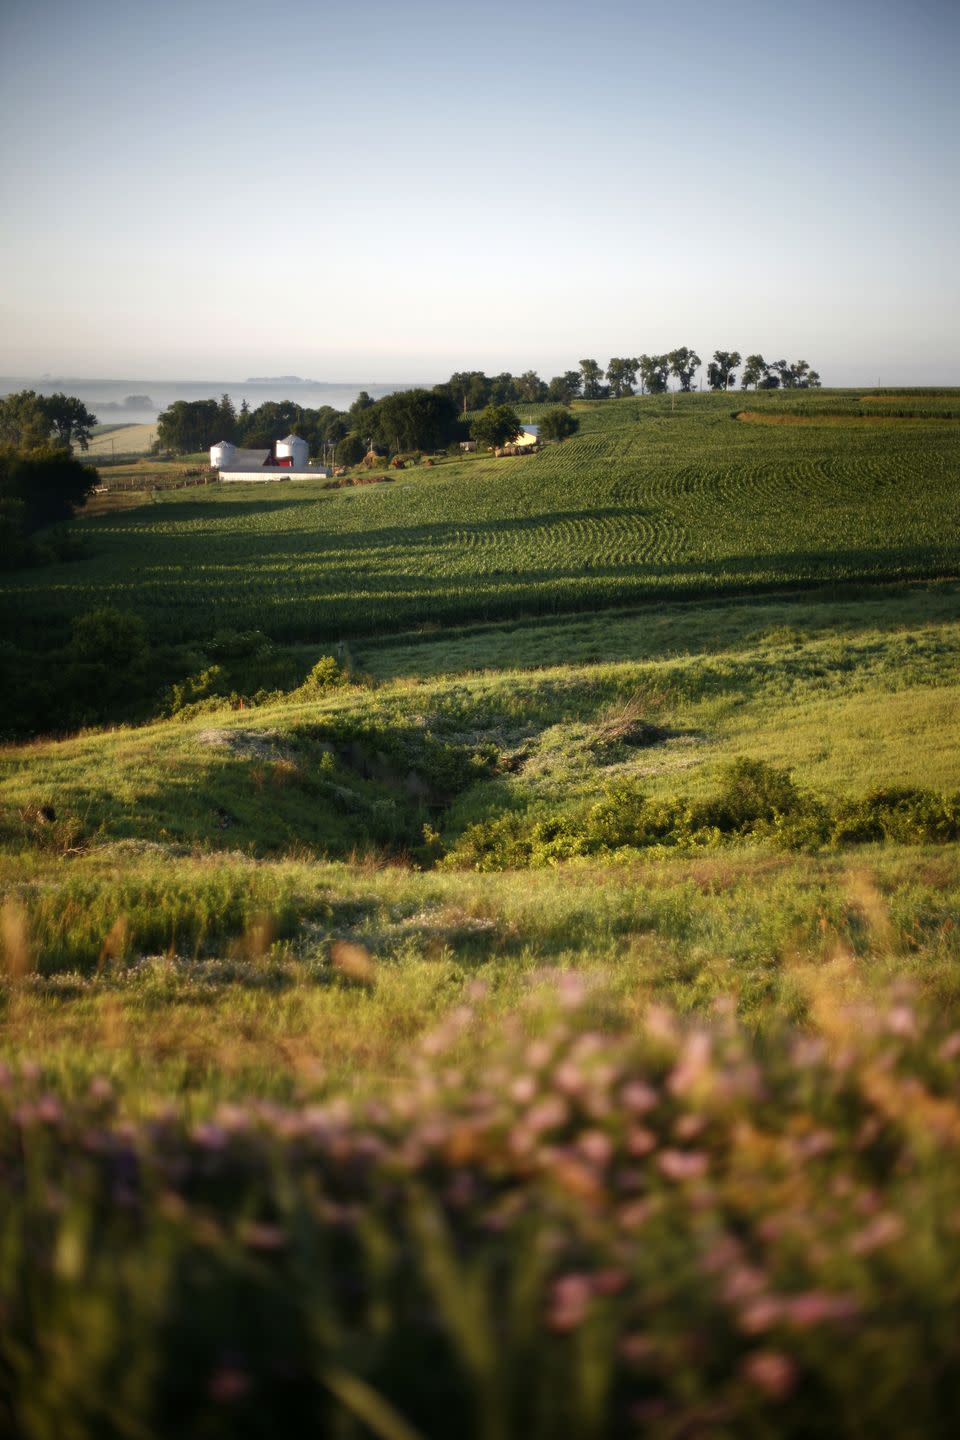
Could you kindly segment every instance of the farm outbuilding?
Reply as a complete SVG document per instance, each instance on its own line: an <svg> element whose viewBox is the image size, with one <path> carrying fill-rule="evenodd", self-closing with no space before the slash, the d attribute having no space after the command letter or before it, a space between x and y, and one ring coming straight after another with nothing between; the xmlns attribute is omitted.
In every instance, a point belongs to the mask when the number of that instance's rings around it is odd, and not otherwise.
<svg viewBox="0 0 960 1440"><path fill-rule="evenodd" d="M309 465L309 444L301 437L291 434L266 449L254 449L240 448L228 441L222 441L210 447L210 466L219 472L219 480L226 482L251 482L290 479L329 478L332 473L329 467Z"/></svg>

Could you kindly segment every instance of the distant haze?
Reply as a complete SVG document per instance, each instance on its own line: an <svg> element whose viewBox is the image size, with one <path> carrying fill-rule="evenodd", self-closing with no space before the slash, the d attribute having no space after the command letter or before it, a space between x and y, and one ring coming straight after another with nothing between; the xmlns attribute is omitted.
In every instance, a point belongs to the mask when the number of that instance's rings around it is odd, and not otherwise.
<svg viewBox="0 0 960 1440"><path fill-rule="evenodd" d="M238 409L244 398L252 410L267 401L289 400L305 408L316 409L326 406L346 411L363 388L375 399L396 389L404 382L384 383L292 383L287 380L252 382L248 381L142 380L103 379L46 375L42 377L0 377L0 396L24 389L32 389L43 395L61 391L76 396L94 413L101 424L144 423L155 421L159 413L177 400L193 401L212 398L219 400L223 393L228 393Z"/></svg>
<svg viewBox="0 0 960 1440"><path fill-rule="evenodd" d="M960 384L960 268L957 264L960 7L955 0L738 1L730 5L613 0L594 10L572 0L493 0L479 8L431 1L173 0L5 0L0 10L0 114L6 139L0 163L0 371L7 375L210 377L296 374L338 383L373 374L389 387L466 368L557 373L580 361L692 345L706 361L715 347L811 361L827 384Z"/></svg>

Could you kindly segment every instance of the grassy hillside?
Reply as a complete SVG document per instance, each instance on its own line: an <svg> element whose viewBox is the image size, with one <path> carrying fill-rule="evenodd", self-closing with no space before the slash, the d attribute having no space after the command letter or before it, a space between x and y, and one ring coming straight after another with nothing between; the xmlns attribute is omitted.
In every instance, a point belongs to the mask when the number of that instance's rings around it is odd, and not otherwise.
<svg viewBox="0 0 960 1440"><path fill-rule="evenodd" d="M744 755L792 769L799 784L822 796L856 796L885 785L960 790L960 751L952 740L960 692L960 592L948 584L861 601L801 600L647 610L585 621L486 629L458 638L428 637L358 652L371 677L318 696L300 691L239 712L208 702L196 713L152 726L0 751L5 806L0 834L44 842L51 832L28 818L50 806L65 842L125 838L274 853L298 846L333 856L365 849L418 854L427 823L451 846L467 826L504 812L567 811L602 798L613 782L638 781L652 798L707 794L725 763ZM638 738L622 739L624 715Z"/></svg>
<svg viewBox="0 0 960 1440"><path fill-rule="evenodd" d="M745 400L695 395L581 406L582 434L533 458L472 458L404 472L394 485L328 492L313 483L159 495L150 507L81 522L88 553L70 566L4 578L2 603L13 624L30 622L56 635L77 612L108 603L141 613L156 639L203 637L224 626L261 628L277 640L312 640L439 623L617 605L644 597L710 594L831 581L954 574L960 513L960 423L930 416L855 425L754 425L734 421ZM852 398L761 396L749 397L751 411L841 407Z"/></svg>

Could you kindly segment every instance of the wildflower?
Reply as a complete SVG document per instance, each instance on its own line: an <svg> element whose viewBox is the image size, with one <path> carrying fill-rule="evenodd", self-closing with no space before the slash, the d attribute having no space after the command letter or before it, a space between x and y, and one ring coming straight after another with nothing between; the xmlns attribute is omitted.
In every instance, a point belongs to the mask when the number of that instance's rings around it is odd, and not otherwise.
<svg viewBox="0 0 960 1440"><path fill-rule="evenodd" d="M516 1078L510 1088L510 1093L513 1099L519 1103L526 1104L532 1099L536 1092L536 1083L532 1076L522 1075Z"/></svg>
<svg viewBox="0 0 960 1440"><path fill-rule="evenodd" d="M711 1038L706 1032L698 1031L688 1037L683 1047L677 1063L668 1080L669 1088L674 1095L689 1095L702 1092L707 1088L709 1081L711 1050Z"/></svg>
<svg viewBox="0 0 960 1440"><path fill-rule="evenodd" d="M886 1017L887 1028L889 1033L905 1038L913 1038L916 1033L916 1018L912 1009L903 1003L892 1006Z"/></svg>
<svg viewBox="0 0 960 1440"><path fill-rule="evenodd" d="M221 1126L211 1123L202 1123L194 1127L192 1138L201 1148L212 1151L221 1151L226 1147L228 1139L227 1133Z"/></svg>
<svg viewBox="0 0 960 1440"><path fill-rule="evenodd" d="M960 1031L955 1031L946 1038L941 1045L938 1052L941 1059L947 1061L951 1061L960 1056Z"/></svg>
<svg viewBox="0 0 960 1440"><path fill-rule="evenodd" d="M640 1081L632 1081L623 1087L620 1095L621 1101L625 1108L635 1114L643 1114L656 1107L659 1101L658 1093L650 1086Z"/></svg>
<svg viewBox="0 0 960 1440"><path fill-rule="evenodd" d="M632 1126L627 1134L626 1147L629 1154L635 1157L646 1155L656 1148L657 1138L653 1132L641 1126Z"/></svg>
<svg viewBox="0 0 960 1440"><path fill-rule="evenodd" d="M774 1399L782 1399L792 1390L796 1379L796 1371L793 1362L785 1355L780 1352L769 1350L759 1350L746 1357L741 1367L744 1377L752 1384Z"/></svg>
<svg viewBox="0 0 960 1440"><path fill-rule="evenodd" d="M579 1273L571 1273L561 1277L554 1283L548 1315L548 1324L554 1329L560 1331L569 1331L581 1324L587 1313L592 1295L592 1286L589 1276Z"/></svg>
<svg viewBox="0 0 960 1440"><path fill-rule="evenodd" d="M534 1039L528 1047L526 1054L526 1062L531 1069L538 1070L543 1069L548 1063L552 1054L551 1046L544 1039Z"/></svg>
<svg viewBox="0 0 960 1440"><path fill-rule="evenodd" d="M850 1253L857 1255L865 1255L901 1239L903 1231L903 1223L900 1218L888 1212L884 1212L875 1216L872 1220L851 1238L849 1245Z"/></svg>
<svg viewBox="0 0 960 1440"><path fill-rule="evenodd" d="M700 1178L708 1171L709 1157L704 1152L684 1151L668 1149L661 1152L657 1161L658 1167L667 1178L676 1181L680 1181Z"/></svg>
<svg viewBox="0 0 960 1440"><path fill-rule="evenodd" d="M558 1129L569 1120L569 1107L559 1096L547 1096L527 1112L526 1123L530 1129L537 1133Z"/></svg>
<svg viewBox="0 0 960 1440"><path fill-rule="evenodd" d="M609 1137L602 1131L594 1129L582 1132L577 1142L577 1147L581 1154L593 1164L602 1167L608 1164L613 1154L613 1144Z"/></svg>
<svg viewBox="0 0 960 1440"><path fill-rule="evenodd" d="M744 1307L739 1313L739 1327L745 1334L760 1334L772 1328L783 1317L784 1309L782 1301L772 1296L759 1296Z"/></svg>
<svg viewBox="0 0 960 1440"><path fill-rule="evenodd" d="M857 1301L851 1296L830 1294L822 1291L810 1291L783 1301L784 1318L795 1327L802 1329L812 1328L827 1321L839 1321L853 1318L859 1308Z"/></svg>

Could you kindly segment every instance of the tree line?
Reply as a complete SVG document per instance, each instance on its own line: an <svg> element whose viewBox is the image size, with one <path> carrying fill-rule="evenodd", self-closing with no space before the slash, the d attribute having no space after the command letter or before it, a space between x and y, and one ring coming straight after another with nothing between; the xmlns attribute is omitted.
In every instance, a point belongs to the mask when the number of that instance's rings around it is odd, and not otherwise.
<svg viewBox="0 0 960 1440"><path fill-rule="evenodd" d="M605 370L595 359L583 358L577 367L544 382L533 369L516 376L506 371L492 377L479 370L456 372L435 387L398 391L377 401L363 390L346 412L328 406L312 409L287 401L267 401L252 410L244 399L238 410L227 393L218 400L177 401L159 416L157 449L185 453L200 451L223 439L248 448L267 448L290 432L307 440L313 458L329 455L341 464L356 464L371 446L395 452L441 448L471 435L465 418L472 412L521 404L568 406L575 400L617 399L640 394L665 394L673 377L682 391L689 392L702 363L700 356L686 345L663 354L611 358ZM722 392L736 385L738 371L742 389L817 388L821 377L805 360L767 362L762 355L716 350L705 371L708 389Z"/></svg>

